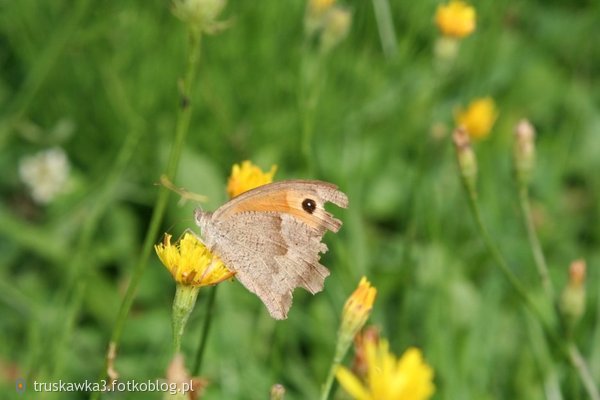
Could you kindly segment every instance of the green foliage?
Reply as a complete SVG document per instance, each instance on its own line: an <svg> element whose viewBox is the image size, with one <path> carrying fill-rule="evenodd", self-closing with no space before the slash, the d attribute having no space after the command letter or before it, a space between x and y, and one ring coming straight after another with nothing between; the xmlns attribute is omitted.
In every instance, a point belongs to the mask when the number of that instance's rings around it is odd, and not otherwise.
<svg viewBox="0 0 600 400"><path fill-rule="evenodd" d="M516 274L535 298L544 297L519 211L511 168L512 130L519 118L528 117L537 129L536 167L532 179L533 213L555 288L563 291L570 261L579 257L588 260L587 309L573 335L599 383L600 375L600 299L596 289L600 284L600 174L600 57L600 2L481 2L476 33L462 41L456 61L442 66L433 56L438 33L432 21L437 2L390 1L397 42L395 55L383 55L372 2L347 1L353 19L348 37L322 60L310 155L303 154L302 66L313 54L303 35L304 1L232 2L225 9L226 30L202 39L201 60L192 99L192 118L176 185L208 196L207 210L224 202L226 179L233 163L249 158L264 168L278 164L277 179L308 178L335 182L350 196L349 210L331 210L345 222L340 233L324 237L331 250L322 259L332 272L323 292L313 297L298 289L287 321L272 321L260 301L236 282L221 284L202 374L211 381L206 399L265 399L273 383L283 383L287 399L316 399L332 359L342 305L364 273L379 291L370 323L379 325L397 355L409 346L419 346L434 369L438 399L544 398L548 376L556 376L566 399L586 395L574 370L549 347L478 237L457 172L450 138L454 111L476 97L493 96L501 113L489 138L475 145L479 167L479 199L486 224ZM185 26L171 15L165 2L19 1L0 1L0 295L0 388L13 395L15 378L73 381L95 380L99 374L121 299L139 254L172 143L180 100L177 86L185 69L187 39ZM123 381L163 378L171 356L170 313L175 284L154 255L143 277L121 341L116 366ZM67 189L47 205L34 203L18 174L23 158L56 145L65 150L71 164ZM198 344L209 289L203 288L181 344L190 366ZM179 205L172 194L162 229L177 235L192 226L192 204ZM162 398L160 393L128 393L104 398ZM83 393L55 394L47 398L87 398ZM131 146L131 156L119 161L123 146Z"/></svg>

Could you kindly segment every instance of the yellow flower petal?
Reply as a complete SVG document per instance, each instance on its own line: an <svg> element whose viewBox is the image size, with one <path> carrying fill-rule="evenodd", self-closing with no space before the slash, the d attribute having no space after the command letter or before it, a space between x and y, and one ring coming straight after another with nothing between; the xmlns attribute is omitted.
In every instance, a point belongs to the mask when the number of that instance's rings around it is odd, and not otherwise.
<svg viewBox="0 0 600 400"><path fill-rule="evenodd" d="M385 339L377 342L372 341L365 344L365 350L368 369L366 379L364 383L349 371L341 368L337 371L336 375L341 386L352 396L357 399L372 400L425 400L431 397L435 390L433 383L433 369L424 362L421 352L415 348L409 348L398 361L389 350L389 344Z"/></svg>
<svg viewBox="0 0 600 400"><path fill-rule="evenodd" d="M471 138L476 139L482 139L488 136L497 118L498 114L495 103L491 97L477 99L470 103L466 110L460 110L456 116L456 122L458 126L463 126L466 130Z"/></svg>
<svg viewBox="0 0 600 400"><path fill-rule="evenodd" d="M367 389L363 385L360 381L351 371L344 367L339 367L336 371L336 377L340 385L348 393L356 399L367 400L371 398Z"/></svg>
<svg viewBox="0 0 600 400"><path fill-rule="evenodd" d="M433 394L435 389L432 381L433 379L433 370L424 361L421 352L415 348L408 348L398 362L398 370L405 371L407 378L403 389L405 394L411 396L416 399L423 399L427 398Z"/></svg>
<svg viewBox="0 0 600 400"><path fill-rule="evenodd" d="M163 242L154 246L157 254L164 266L169 270L176 282L187 285L196 286L202 286L213 285L232 277L234 273L228 270L221 261L210 253L203 243L198 240L194 234L186 232L182 238L174 244L171 244L171 235L165 234Z"/></svg>
<svg viewBox="0 0 600 400"><path fill-rule="evenodd" d="M237 196L240 194L252 189L272 182L277 169L277 168L274 164L269 172L264 172L258 167L247 160L240 164L233 164L231 175L228 181L227 190L228 195L232 198Z"/></svg>
<svg viewBox="0 0 600 400"><path fill-rule="evenodd" d="M476 13L474 8L463 1L457 0L453 0L448 3L443 5L439 5L436 11L435 21L442 34L449 37L458 38L462 38L470 34L475 30L476 24Z"/></svg>
<svg viewBox="0 0 600 400"><path fill-rule="evenodd" d="M308 5L309 12L316 14L321 14L327 11L332 7L335 2L335 0L309 0Z"/></svg>

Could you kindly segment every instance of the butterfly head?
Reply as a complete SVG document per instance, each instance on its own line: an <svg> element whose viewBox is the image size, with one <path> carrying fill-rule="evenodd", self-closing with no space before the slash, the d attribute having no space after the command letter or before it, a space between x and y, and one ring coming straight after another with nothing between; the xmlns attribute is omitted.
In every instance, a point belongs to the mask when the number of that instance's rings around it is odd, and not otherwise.
<svg viewBox="0 0 600 400"><path fill-rule="evenodd" d="M200 227L203 237L207 236L207 232L212 219L212 212L203 211L200 207L194 210L194 219L196 224Z"/></svg>

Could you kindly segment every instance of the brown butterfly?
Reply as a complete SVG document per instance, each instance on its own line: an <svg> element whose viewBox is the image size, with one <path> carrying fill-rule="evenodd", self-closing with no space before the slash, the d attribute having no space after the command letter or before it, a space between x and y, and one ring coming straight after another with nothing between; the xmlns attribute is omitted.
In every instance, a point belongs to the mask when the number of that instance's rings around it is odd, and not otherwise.
<svg viewBox="0 0 600 400"><path fill-rule="evenodd" d="M213 254L219 256L226 266L236 273L236 278L248 289L260 298L273 318L285 319L292 302L292 293L295 288L302 287L314 294L323 289L324 280L329 274L329 270L319 263L321 253L327 252L327 246L320 241L327 230L337 232L343 224L324 209L324 204L329 201L345 209L348 205L348 197L333 184L314 180L290 180L265 185L243 193L229 201L213 212L205 212L199 209L195 210L195 221L202 231L203 242Z"/></svg>

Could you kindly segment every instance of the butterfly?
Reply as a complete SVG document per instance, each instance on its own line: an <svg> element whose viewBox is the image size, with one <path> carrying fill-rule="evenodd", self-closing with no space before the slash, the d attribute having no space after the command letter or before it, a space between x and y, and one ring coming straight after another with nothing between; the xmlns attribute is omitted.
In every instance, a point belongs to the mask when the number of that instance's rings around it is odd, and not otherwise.
<svg viewBox="0 0 600 400"><path fill-rule="evenodd" d="M295 288L301 287L314 294L323 290L324 280L331 272L319 262L321 254L329 250L321 240L326 231L338 232L343 223L325 210L324 205L329 202L343 208L348 207L348 197L333 184L315 180L289 180L264 185L240 194L211 213L196 208L194 215L196 224L201 228L201 239L210 251L219 257L229 269L236 273L236 278L249 290L260 298L274 319L285 319L292 304L292 295Z"/></svg>

